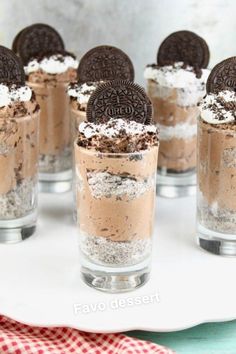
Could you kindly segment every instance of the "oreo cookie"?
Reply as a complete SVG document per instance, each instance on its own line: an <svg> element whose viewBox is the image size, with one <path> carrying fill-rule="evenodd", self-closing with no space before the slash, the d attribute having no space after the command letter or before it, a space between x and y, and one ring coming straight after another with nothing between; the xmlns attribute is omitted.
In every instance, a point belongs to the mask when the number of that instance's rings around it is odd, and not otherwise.
<svg viewBox="0 0 236 354"><path fill-rule="evenodd" d="M27 27L18 33L13 42L12 48L20 57L25 65L33 58L46 54L52 54L64 51L64 44L62 38L56 30L50 26L45 24L34 24Z"/></svg>
<svg viewBox="0 0 236 354"><path fill-rule="evenodd" d="M6 84L9 85L13 84L20 85L20 86L25 84L25 75L23 66L20 59L18 58L14 52L7 48L2 46L0 46L0 83Z"/></svg>
<svg viewBox="0 0 236 354"><path fill-rule="evenodd" d="M12 51L17 54L18 42L19 39L21 35L24 30L23 28L19 33L18 31L18 33L14 39L12 45Z"/></svg>
<svg viewBox="0 0 236 354"><path fill-rule="evenodd" d="M158 65L163 66L172 64L176 62L182 62L195 68L205 68L208 66L209 60L210 55L208 46L204 39L192 32L183 30L185 31L181 31L175 32L168 36L161 44L158 51L157 57Z"/></svg>
<svg viewBox="0 0 236 354"><path fill-rule="evenodd" d="M236 56L232 57L224 60L216 65L212 70L208 78L206 86L207 92L208 93L216 93L220 91L227 90L232 90L236 93Z"/></svg>
<svg viewBox="0 0 236 354"><path fill-rule="evenodd" d="M103 45L94 48L90 50L84 55L80 61L78 69L78 78L81 83L92 81L109 81L119 79L133 81L134 79L134 68L132 63L129 57L121 50L117 48L112 46Z"/></svg>
<svg viewBox="0 0 236 354"><path fill-rule="evenodd" d="M123 119L135 121L144 124L150 124L152 119L152 105L143 88L138 85L126 80L114 80L100 85L91 96L88 102L87 109L87 121L97 123L103 123L111 119Z"/></svg>

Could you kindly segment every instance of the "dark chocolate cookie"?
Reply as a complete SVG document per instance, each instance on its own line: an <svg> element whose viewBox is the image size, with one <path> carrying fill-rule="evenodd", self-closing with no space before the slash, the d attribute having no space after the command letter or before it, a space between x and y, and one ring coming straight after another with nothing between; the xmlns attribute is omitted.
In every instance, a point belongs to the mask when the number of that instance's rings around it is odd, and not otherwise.
<svg viewBox="0 0 236 354"><path fill-rule="evenodd" d="M45 24L34 24L27 27L18 33L16 37L13 42L13 46L12 47L16 53L20 56L22 60L25 65L29 62L29 60L40 55L51 53L51 54L59 52L64 50L64 44L62 38L56 30L50 26Z"/></svg>
<svg viewBox="0 0 236 354"><path fill-rule="evenodd" d="M10 84L24 85L25 83L25 78L24 69L20 59L18 58L14 52L9 49L2 46L0 46L0 83L11 85Z"/></svg>
<svg viewBox="0 0 236 354"><path fill-rule="evenodd" d="M117 79L127 80L134 81L134 68L132 63L129 57L121 50L115 47L104 45L93 48L84 55L80 61L78 69L78 78L80 82L97 81L109 81Z"/></svg>
<svg viewBox="0 0 236 354"><path fill-rule="evenodd" d="M15 37L12 44L12 48L13 52L15 52L17 55L18 51L18 42L20 37L22 33L25 29L25 28L23 29L19 32L18 33Z"/></svg>
<svg viewBox="0 0 236 354"><path fill-rule="evenodd" d="M128 120L132 120L144 124L150 124L152 117L152 105L143 88L138 85L126 80L114 80L107 83L101 84L94 92L89 99L87 109L87 120L96 123L102 123L107 121L112 118L119 119L119 118Z"/></svg>
<svg viewBox="0 0 236 354"><path fill-rule="evenodd" d="M206 86L208 94L209 93L216 93L220 91L227 90L234 90L236 93L236 56L224 60L215 66L212 70L208 78Z"/></svg>
<svg viewBox="0 0 236 354"><path fill-rule="evenodd" d="M194 33L190 31L179 31L173 33L166 38L161 44L158 52L157 57L158 64L162 66L167 65L173 64L175 62L183 62L188 65L199 68L207 68L209 61L209 55L210 57L208 46L204 39Z"/></svg>

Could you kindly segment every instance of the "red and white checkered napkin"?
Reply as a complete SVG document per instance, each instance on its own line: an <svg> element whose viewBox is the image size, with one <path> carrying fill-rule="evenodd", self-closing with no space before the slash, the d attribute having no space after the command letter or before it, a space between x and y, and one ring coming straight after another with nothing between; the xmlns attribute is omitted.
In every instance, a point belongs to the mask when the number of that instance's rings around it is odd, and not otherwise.
<svg viewBox="0 0 236 354"><path fill-rule="evenodd" d="M174 352L156 344L132 338L122 334L96 334L81 332L75 329L60 327L51 328L35 327L31 327L12 320L3 316L0 316L0 354L7 354L68 354L72 353L79 354L148 354L156 353L161 354L173 354Z"/></svg>

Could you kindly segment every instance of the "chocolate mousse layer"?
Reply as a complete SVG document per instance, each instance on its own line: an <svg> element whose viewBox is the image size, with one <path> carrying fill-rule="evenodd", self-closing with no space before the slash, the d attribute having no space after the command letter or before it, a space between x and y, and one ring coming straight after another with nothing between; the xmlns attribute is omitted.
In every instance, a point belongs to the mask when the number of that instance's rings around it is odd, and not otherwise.
<svg viewBox="0 0 236 354"><path fill-rule="evenodd" d="M77 76L76 66L77 64L76 60L72 57L60 55L56 55L40 60L37 59L30 61L25 69L26 71L28 84L32 87L35 92L37 100L41 108L40 121L40 158L39 167L41 173L55 173L65 171L71 169L71 132L69 98L66 92L68 83L75 80Z"/></svg>
<svg viewBox="0 0 236 354"><path fill-rule="evenodd" d="M39 113L39 106L36 101L34 95L27 86L19 87L13 85L7 86L0 83L0 182L0 216L1 220L19 218L31 212L36 207L37 195L36 196L37 186L38 158L38 135Z"/></svg>
<svg viewBox="0 0 236 354"><path fill-rule="evenodd" d="M209 229L219 232L236 234L236 126L235 122L236 118L236 94L232 91L223 91L215 94L212 93L207 95L200 105L201 113L198 128L198 185L198 220L201 225Z"/></svg>
<svg viewBox="0 0 236 354"><path fill-rule="evenodd" d="M208 70L203 69L196 73L193 67L179 63L174 64L164 66L152 65L147 67L145 71L145 77L148 81L147 86L147 92L153 104L154 110L154 120L160 131L160 144L158 164L158 168L166 172L181 173L196 169L196 147L197 119L199 112L197 105L199 101L205 94L205 82L208 75Z"/></svg>
<svg viewBox="0 0 236 354"><path fill-rule="evenodd" d="M128 122L121 119L112 119L105 124L81 123L79 130L79 136L75 146L75 151L77 182L77 202L79 226L82 239L82 250L90 259L100 264L128 265L137 263L144 259L150 254L155 195L155 179L158 149L158 141L156 129L152 124L146 126L132 121Z"/></svg>

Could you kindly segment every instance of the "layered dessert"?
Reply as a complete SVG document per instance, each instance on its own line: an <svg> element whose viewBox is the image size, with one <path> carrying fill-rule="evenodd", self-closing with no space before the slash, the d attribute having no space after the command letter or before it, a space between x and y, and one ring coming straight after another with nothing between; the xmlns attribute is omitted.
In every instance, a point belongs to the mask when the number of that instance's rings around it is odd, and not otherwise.
<svg viewBox="0 0 236 354"><path fill-rule="evenodd" d="M160 132L160 146L158 162L158 167L162 172L179 173L187 172L195 169L196 165L197 118L199 113L198 103L205 94L205 85L209 72L207 69L196 71L191 65L186 65L182 62L177 62L170 65L161 66L157 65L150 65L146 67L144 75L147 80L147 92L153 104L154 110L154 120Z"/></svg>
<svg viewBox="0 0 236 354"><path fill-rule="evenodd" d="M75 146L75 151L77 182L77 205L80 235L80 247L83 254L91 261L97 264L113 266L126 266L136 264L141 262L150 256L154 212L155 194L155 180L157 161L158 145L157 128L153 125L146 125L133 121L118 119L111 119L104 123L84 122L80 124L78 139Z"/></svg>
<svg viewBox="0 0 236 354"><path fill-rule="evenodd" d="M236 234L236 95L235 91L227 89L217 92L210 92L202 101L200 105L201 114L199 120L198 139L198 222L206 228L217 232L229 234Z"/></svg>
<svg viewBox="0 0 236 354"><path fill-rule="evenodd" d="M0 183L0 224L2 220L19 219L28 215L35 211L37 204L37 183L38 161L38 134L39 112L39 106L35 100L35 96L30 88L24 85L6 84L1 83L0 86Z"/></svg>
<svg viewBox="0 0 236 354"><path fill-rule="evenodd" d="M39 168L41 173L56 173L66 171L71 169L71 140L70 121L69 98L66 92L68 83L75 80L77 76L77 69L78 63L76 59L72 54L66 53L59 53L39 58L35 58L28 63L25 67L26 77L29 85L35 90L37 100L41 108L40 123L40 149Z"/></svg>
<svg viewBox="0 0 236 354"><path fill-rule="evenodd" d="M71 188L71 173L72 163L71 134L69 102L69 98L66 92L68 84L76 80L77 74L78 61L74 55L66 51L63 41L59 33L53 28L44 24L34 24L21 30L13 41L13 49L23 62L27 81L29 86L34 90L38 102L41 108L40 125L40 140L39 175L41 191L52 192L63 192Z"/></svg>
<svg viewBox="0 0 236 354"><path fill-rule="evenodd" d="M70 99L70 112L71 128L71 132L72 142L76 141L79 131L79 126L81 122L86 121L86 113L88 101L92 94L98 87L101 82L93 82L83 83L75 82L69 84L67 91ZM74 167L75 163L73 163L73 167L72 169L73 175L72 179L73 201L74 206L73 211L73 217L75 221L77 219L76 198L75 175L75 171Z"/></svg>
<svg viewBox="0 0 236 354"><path fill-rule="evenodd" d="M144 75L147 81L147 92L153 104L154 110L154 120L160 131L160 146L158 162L158 167L159 173L168 176L179 176L195 170L196 164L196 150L197 118L199 111L197 105L202 97L205 95L205 85L209 72L206 68L209 61L209 52L208 47L205 41L195 33L188 31L179 31L171 34L161 43L157 55L157 64L148 65L145 70Z"/></svg>
<svg viewBox="0 0 236 354"><path fill-rule="evenodd" d="M112 81L116 79L127 79L132 81L134 78L134 70L133 65L129 57L120 49L112 46L103 45L90 49L81 59L78 68L78 78L77 82L71 83L68 88L68 94L70 98L71 128L72 140L74 141L77 136L80 123L86 120L87 105L91 96L101 84L108 81ZM76 208L74 208L74 219L76 220L77 215ZM76 198L76 193L74 193L74 202ZM73 174L73 176L73 186L75 179ZM75 190L74 185L73 188Z"/></svg>

